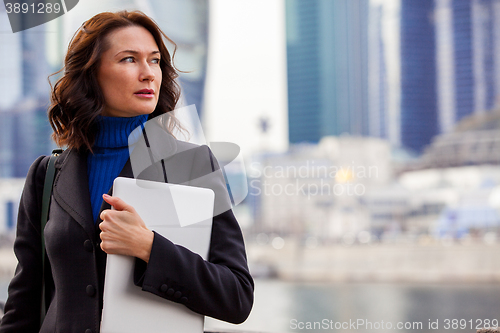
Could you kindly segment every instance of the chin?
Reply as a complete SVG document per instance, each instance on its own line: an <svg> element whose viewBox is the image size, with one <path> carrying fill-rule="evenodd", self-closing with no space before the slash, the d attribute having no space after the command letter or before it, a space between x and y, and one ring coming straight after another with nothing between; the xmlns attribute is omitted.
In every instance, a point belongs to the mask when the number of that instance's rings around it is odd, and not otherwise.
<svg viewBox="0 0 500 333"><path fill-rule="evenodd" d="M146 110L142 109L143 110L139 109L137 109L132 111L131 110L131 114L133 114L135 116L150 114L155 111L154 110L153 108L153 110L147 109Z"/></svg>
<svg viewBox="0 0 500 333"><path fill-rule="evenodd" d="M151 107L145 108L143 104L142 108L140 107L134 109L133 112L137 115L142 115L149 114L153 113L156 107L156 105L153 107Z"/></svg>

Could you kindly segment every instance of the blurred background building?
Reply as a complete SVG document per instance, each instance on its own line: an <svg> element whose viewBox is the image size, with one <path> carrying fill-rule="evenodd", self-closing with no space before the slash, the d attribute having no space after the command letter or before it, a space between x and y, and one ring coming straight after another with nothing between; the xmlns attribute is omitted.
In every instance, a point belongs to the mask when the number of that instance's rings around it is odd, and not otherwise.
<svg viewBox="0 0 500 333"><path fill-rule="evenodd" d="M0 177L24 177L33 160L45 151L49 150L51 146L50 137L50 127L46 119L49 89L46 78L50 69L46 58L45 27L41 26L14 34L10 31L10 27L3 5L0 12L4 19L0 23L2 47L0 51L1 69L1 76L0 85L2 93L0 105L0 138Z"/></svg>
<svg viewBox="0 0 500 333"><path fill-rule="evenodd" d="M318 142L323 136L347 133L353 135L374 136L388 139L393 147L399 147L420 154L436 135L451 131L456 123L466 116L474 113L489 112L497 106L500 77L498 53L498 2L491 0L431 0L413 1L409 0L333 1L293 1L286 1L287 17L287 43L289 118L289 142Z"/></svg>
<svg viewBox="0 0 500 333"><path fill-rule="evenodd" d="M368 135L368 42L368 2L343 0L337 1L293 1L286 1L287 25L287 54L289 133L290 143L307 142L317 143L324 136L346 133L357 135Z"/></svg>

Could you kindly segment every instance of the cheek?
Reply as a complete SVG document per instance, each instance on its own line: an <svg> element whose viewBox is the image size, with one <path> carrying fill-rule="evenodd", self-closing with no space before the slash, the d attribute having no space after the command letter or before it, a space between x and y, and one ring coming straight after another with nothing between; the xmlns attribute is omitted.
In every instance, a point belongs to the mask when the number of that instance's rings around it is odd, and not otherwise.
<svg viewBox="0 0 500 333"><path fill-rule="evenodd" d="M155 70L155 77L158 85L160 85L162 81L162 70L160 68L157 68L156 72Z"/></svg>
<svg viewBox="0 0 500 333"><path fill-rule="evenodd" d="M115 101L119 99L120 94L120 90L114 83L113 85L112 81L107 83L102 87L102 92L106 103L112 103L117 102Z"/></svg>
<svg viewBox="0 0 500 333"><path fill-rule="evenodd" d="M121 71L117 68L114 70L111 68L106 71L101 72L98 77L98 81L100 86L103 91L106 90L109 92L122 92L124 87L130 82L130 74L125 71Z"/></svg>
<svg viewBox="0 0 500 333"><path fill-rule="evenodd" d="M107 79L103 81L105 85L102 88L104 95L109 99L119 99L123 96L127 94L127 92L133 87L130 87L130 80L125 75L121 74L122 75L116 75Z"/></svg>
<svg viewBox="0 0 500 333"><path fill-rule="evenodd" d="M109 102L110 98L115 94L116 94L116 87L114 87L114 81L115 81L111 73L107 72L100 72L98 78L98 82L105 100Z"/></svg>

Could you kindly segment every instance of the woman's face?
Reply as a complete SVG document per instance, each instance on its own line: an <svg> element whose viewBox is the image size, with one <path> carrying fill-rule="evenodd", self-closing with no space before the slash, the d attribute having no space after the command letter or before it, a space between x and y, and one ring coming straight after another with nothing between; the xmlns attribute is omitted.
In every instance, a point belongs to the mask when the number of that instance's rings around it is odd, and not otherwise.
<svg viewBox="0 0 500 333"><path fill-rule="evenodd" d="M109 47L102 55L97 74L98 83L104 96L105 106L102 115L117 117L129 117L152 113L155 109L158 101L162 76L160 65L160 54L159 49L151 33L143 27L137 26L116 29L106 36Z"/></svg>

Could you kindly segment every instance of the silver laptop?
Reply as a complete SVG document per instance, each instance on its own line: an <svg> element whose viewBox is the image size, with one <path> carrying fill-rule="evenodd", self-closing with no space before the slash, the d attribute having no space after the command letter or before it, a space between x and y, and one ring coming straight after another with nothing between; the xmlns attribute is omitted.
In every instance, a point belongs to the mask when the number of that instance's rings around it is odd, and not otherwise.
<svg viewBox="0 0 500 333"><path fill-rule="evenodd" d="M114 180L113 194L134 207L149 229L153 230L167 238L175 244L181 245L198 254L206 260L208 255L211 233L214 204L214 193L211 189L119 177ZM133 283L134 258L120 255L107 255L101 333L135 333L140 332L157 333L203 333L204 316L193 312L183 305L167 300L148 292L144 291Z"/></svg>

